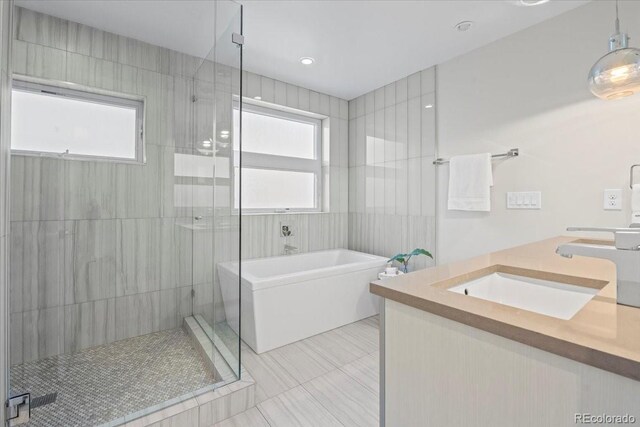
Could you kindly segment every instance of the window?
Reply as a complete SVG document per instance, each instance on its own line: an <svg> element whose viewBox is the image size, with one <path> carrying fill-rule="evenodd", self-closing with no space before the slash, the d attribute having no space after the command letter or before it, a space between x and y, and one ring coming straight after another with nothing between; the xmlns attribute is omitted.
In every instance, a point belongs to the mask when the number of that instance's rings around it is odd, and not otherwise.
<svg viewBox="0 0 640 427"><path fill-rule="evenodd" d="M244 103L243 108L242 149L242 206L244 211L271 212L286 210L295 211L320 211L321 180L321 120L303 115L286 112ZM234 108L234 149L237 160L239 147L238 135L239 125L239 110ZM239 208L237 166L234 172L234 207Z"/></svg>
<svg viewBox="0 0 640 427"><path fill-rule="evenodd" d="M73 158L102 159L111 159L123 161L143 162L142 128L143 124L143 101L30 82L14 80L12 94L12 114L11 147L14 153L65 156Z"/></svg>

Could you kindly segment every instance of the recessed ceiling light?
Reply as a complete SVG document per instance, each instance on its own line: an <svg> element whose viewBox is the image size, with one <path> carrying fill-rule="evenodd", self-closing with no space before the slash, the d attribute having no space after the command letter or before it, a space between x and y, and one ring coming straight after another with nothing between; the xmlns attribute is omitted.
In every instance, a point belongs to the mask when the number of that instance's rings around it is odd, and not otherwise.
<svg viewBox="0 0 640 427"><path fill-rule="evenodd" d="M302 57L301 59L300 57L300 62L304 65L312 65L315 61L315 59L310 57Z"/></svg>
<svg viewBox="0 0 640 427"><path fill-rule="evenodd" d="M462 21L455 25L455 29L461 32L463 32L467 31L472 27L474 23L471 21Z"/></svg>
<svg viewBox="0 0 640 427"><path fill-rule="evenodd" d="M525 6L536 6L549 2L549 0L520 0L520 3Z"/></svg>
<svg viewBox="0 0 640 427"><path fill-rule="evenodd" d="M210 140L205 140L203 141L202 142L202 146L205 147L211 147L212 143Z"/></svg>
<svg viewBox="0 0 640 427"><path fill-rule="evenodd" d="M229 131L227 130L223 130L219 132L221 133L219 134L224 135L229 135Z"/></svg>
<svg viewBox="0 0 640 427"><path fill-rule="evenodd" d="M428 109L433 108L433 104L427 104L426 106L425 104L425 109Z"/></svg>
<svg viewBox="0 0 640 427"><path fill-rule="evenodd" d="M255 96L254 99L257 100L261 100L262 99L261 96Z"/></svg>

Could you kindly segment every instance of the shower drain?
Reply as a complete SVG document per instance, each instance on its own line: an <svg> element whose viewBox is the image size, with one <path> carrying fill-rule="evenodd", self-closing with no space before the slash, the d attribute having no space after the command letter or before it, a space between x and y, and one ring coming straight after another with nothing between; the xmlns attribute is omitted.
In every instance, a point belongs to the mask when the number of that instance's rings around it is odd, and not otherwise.
<svg viewBox="0 0 640 427"><path fill-rule="evenodd" d="M30 405L31 409L37 408L45 405L50 404L55 402L57 398L57 392L53 393L51 393L31 399L31 403Z"/></svg>

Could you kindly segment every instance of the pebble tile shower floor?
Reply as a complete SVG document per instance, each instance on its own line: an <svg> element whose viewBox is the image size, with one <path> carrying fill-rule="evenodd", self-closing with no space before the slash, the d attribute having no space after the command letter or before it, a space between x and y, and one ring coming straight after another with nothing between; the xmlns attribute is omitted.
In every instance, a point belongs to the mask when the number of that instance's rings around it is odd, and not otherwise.
<svg viewBox="0 0 640 427"><path fill-rule="evenodd" d="M32 410L32 417L27 426L33 427L74 426L88 426L99 425L213 384L215 380L213 373L208 369L186 332L180 328L132 338L70 354L63 355L17 365L11 368L11 389L16 394L30 391L32 398L57 392L56 402Z"/></svg>

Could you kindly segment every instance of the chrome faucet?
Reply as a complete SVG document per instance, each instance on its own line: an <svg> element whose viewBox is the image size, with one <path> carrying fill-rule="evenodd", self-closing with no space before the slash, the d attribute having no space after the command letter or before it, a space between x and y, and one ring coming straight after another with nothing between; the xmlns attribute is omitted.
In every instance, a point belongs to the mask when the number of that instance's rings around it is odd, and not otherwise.
<svg viewBox="0 0 640 427"><path fill-rule="evenodd" d="M615 240L614 245L608 245L585 243L568 243L561 245L556 249L556 253L567 258L574 256L582 256L607 259L615 263L617 274L617 303L640 308L640 228L605 228L583 227L569 227L566 231L610 232L614 234Z"/></svg>
<svg viewBox="0 0 640 427"><path fill-rule="evenodd" d="M284 255L289 255L297 252L298 250L298 248L294 246L287 244L285 244L284 247Z"/></svg>

